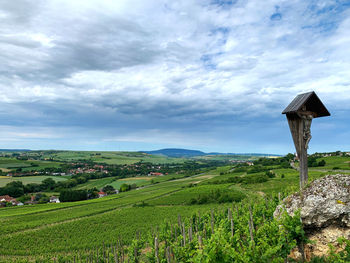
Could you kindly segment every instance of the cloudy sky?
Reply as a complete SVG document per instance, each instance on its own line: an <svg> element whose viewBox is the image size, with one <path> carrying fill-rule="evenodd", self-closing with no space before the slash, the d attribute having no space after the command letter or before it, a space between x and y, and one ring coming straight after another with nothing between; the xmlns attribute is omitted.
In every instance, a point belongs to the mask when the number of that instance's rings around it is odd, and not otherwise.
<svg viewBox="0 0 350 263"><path fill-rule="evenodd" d="M286 119L281 112L297 94L314 90L331 112L331 117L314 119L312 129L313 138L310 143L310 152L321 151L350 150L350 0L295 0L291 1L257 0L52 0L2 0L0 4L0 148L103 150L149 150L167 147L182 147L206 151L280 153L294 152L294 148Z"/></svg>

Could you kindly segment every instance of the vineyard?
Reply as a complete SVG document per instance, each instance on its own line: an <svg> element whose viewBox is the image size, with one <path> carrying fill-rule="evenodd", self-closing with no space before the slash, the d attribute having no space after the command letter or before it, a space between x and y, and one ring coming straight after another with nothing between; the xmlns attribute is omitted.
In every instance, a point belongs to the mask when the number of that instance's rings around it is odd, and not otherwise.
<svg viewBox="0 0 350 263"><path fill-rule="evenodd" d="M300 243L307 241L298 214L293 217L286 214L279 220L273 219L273 213L281 196L274 195L269 197L259 198L242 203L219 207L206 213L199 211L184 219L179 214L175 223L174 220L165 222L161 226L153 227L150 232L140 232L138 228L133 229L135 234L133 239L124 239L120 236L113 240L105 239L102 245L87 249L79 250L80 241L85 243L85 239L76 239L76 243L71 244L72 250L67 253L52 254L48 256L41 255L36 262L168 262L256 262L267 263L292 262L288 257L290 251ZM333 251L328 259L315 259L315 262L349 262L350 256L348 252L338 254ZM169 211L159 211L155 214L150 208L136 208L136 214L140 210L142 214L148 218L169 215ZM93 224L102 224L106 227L112 227L114 224L108 224L109 220L101 222L89 222ZM350 248L350 241L344 240L346 248ZM88 232L89 236L95 236L96 232ZM73 233L65 238L71 238L78 233ZM54 233L59 235L60 229L56 229ZM124 215L132 211L126 210ZM127 234L119 232L115 235ZM16 261L22 261L19 256ZM181 209L189 209L185 207Z"/></svg>
<svg viewBox="0 0 350 263"><path fill-rule="evenodd" d="M191 176L169 175L156 178L140 189L101 198L83 201L7 208L0 209L0 262L285 262L292 248L301 242L307 242L298 216L290 217L286 215L278 220L273 218L273 213L280 200L286 195L298 189L298 172L290 168L283 168L279 163L269 163L253 167L234 167L229 165ZM343 262L347 255L334 253L328 261L322 259L313 262ZM310 172L310 181L330 172L324 167L324 171L314 170Z"/></svg>

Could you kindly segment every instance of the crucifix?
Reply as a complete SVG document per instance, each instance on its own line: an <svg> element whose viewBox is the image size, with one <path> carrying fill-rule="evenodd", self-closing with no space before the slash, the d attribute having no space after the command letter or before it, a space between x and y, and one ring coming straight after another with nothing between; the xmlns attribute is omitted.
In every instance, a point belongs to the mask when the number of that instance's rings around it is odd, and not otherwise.
<svg viewBox="0 0 350 263"><path fill-rule="evenodd" d="M311 124L313 119L319 117L330 116L329 112L318 97L315 92L307 92L309 93L300 94L292 101L282 113L286 115L296 150L299 161L300 169L300 189L304 188L307 183L308 179L307 149L308 149L311 138Z"/></svg>

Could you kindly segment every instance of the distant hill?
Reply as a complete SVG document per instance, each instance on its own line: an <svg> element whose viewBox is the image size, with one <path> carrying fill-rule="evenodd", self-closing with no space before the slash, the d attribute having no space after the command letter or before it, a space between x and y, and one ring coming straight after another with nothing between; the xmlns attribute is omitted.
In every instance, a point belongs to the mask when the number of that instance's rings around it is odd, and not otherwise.
<svg viewBox="0 0 350 263"><path fill-rule="evenodd" d="M148 154L157 155L162 155L170 157L184 157L188 158L198 156L216 155L220 155L247 156L277 156L279 155L271 154L250 153L221 153L215 152L207 153L197 150L182 149L176 148L165 148L167 149L163 149L151 151L141 151Z"/></svg>
<svg viewBox="0 0 350 263"><path fill-rule="evenodd" d="M162 149L153 151L144 151L142 152L154 155L164 155L170 157L186 157L203 156L207 154L201 151L185 149L169 148L166 149Z"/></svg>
<svg viewBox="0 0 350 263"><path fill-rule="evenodd" d="M27 152L32 150L26 149L0 149L0 152Z"/></svg>

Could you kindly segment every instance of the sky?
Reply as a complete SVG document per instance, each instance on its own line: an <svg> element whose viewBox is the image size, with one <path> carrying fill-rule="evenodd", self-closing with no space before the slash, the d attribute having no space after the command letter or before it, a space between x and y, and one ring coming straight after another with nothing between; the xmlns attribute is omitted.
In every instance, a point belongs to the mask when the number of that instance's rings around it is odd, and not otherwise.
<svg viewBox="0 0 350 263"><path fill-rule="evenodd" d="M315 91L332 115L313 120L309 152L350 151L350 0L325 1L301 0L286 1L264 0L95 0L13 0L0 2L0 148L130 151L176 148L196 149L208 152L267 153L283 154L295 151L285 115L280 113L298 93Z"/></svg>

